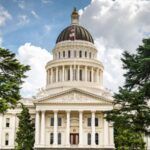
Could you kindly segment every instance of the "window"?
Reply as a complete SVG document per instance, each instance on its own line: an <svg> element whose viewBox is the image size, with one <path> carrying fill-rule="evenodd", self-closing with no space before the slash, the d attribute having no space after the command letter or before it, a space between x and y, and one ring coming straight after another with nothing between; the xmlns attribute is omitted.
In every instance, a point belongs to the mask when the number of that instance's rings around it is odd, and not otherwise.
<svg viewBox="0 0 150 150"><path fill-rule="evenodd" d="M50 133L50 144L53 144L53 138L54 140L53 136L53 133Z"/></svg>
<svg viewBox="0 0 150 150"><path fill-rule="evenodd" d="M85 57L87 57L87 52L85 50Z"/></svg>
<svg viewBox="0 0 150 150"><path fill-rule="evenodd" d="M77 80L76 71L76 69L73 69L73 80Z"/></svg>
<svg viewBox="0 0 150 150"><path fill-rule="evenodd" d="M65 58L65 51L63 51L63 58Z"/></svg>
<svg viewBox="0 0 150 150"><path fill-rule="evenodd" d="M58 143L60 146L61 142L61 133L58 133Z"/></svg>
<svg viewBox="0 0 150 150"><path fill-rule="evenodd" d="M60 51L59 53L59 59L60 57Z"/></svg>
<svg viewBox="0 0 150 150"><path fill-rule="evenodd" d="M87 137L87 141L88 145L91 145L91 133L88 133Z"/></svg>
<svg viewBox="0 0 150 150"><path fill-rule="evenodd" d="M88 118L87 121L87 125L90 126L91 126L91 118Z"/></svg>
<svg viewBox="0 0 150 150"><path fill-rule="evenodd" d="M95 135L95 142L97 146L99 143L99 136L97 132Z"/></svg>
<svg viewBox="0 0 150 150"><path fill-rule="evenodd" d="M6 133L5 138L5 144L6 146L9 145L9 135L10 134Z"/></svg>
<svg viewBox="0 0 150 150"><path fill-rule="evenodd" d="M67 72L68 74L68 79L66 80L70 80L70 70L69 68Z"/></svg>
<svg viewBox="0 0 150 150"><path fill-rule="evenodd" d="M76 51L74 51L74 57L76 57Z"/></svg>
<svg viewBox="0 0 150 150"><path fill-rule="evenodd" d="M62 124L62 118L58 118L58 126L61 126Z"/></svg>
<svg viewBox="0 0 150 150"><path fill-rule="evenodd" d="M53 126L54 126L54 120L53 116L50 120L50 125Z"/></svg>
<svg viewBox="0 0 150 150"><path fill-rule="evenodd" d="M10 118L6 118L6 127L9 127L10 125Z"/></svg>
<svg viewBox="0 0 150 150"><path fill-rule="evenodd" d="M71 54L69 50L68 53L68 57L69 59L71 55L69 54Z"/></svg>
<svg viewBox="0 0 150 150"><path fill-rule="evenodd" d="M98 118L95 118L95 125L97 128L98 124Z"/></svg>
<svg viewBox="0 0 150 150"><path fill-rule="evenodd" d="M80 70L80 79L82 82L82 70Z"/></svg>
<svg viewBox="0 0 150 150"><path fill-rule="evenodd" d="M81 59L82 55L82 51L79 51L79 56Z"/></svg>
<svg viewBox="0 0 150 150"><path fill-rule="evenodd" d="M89 58L91 58L91 53L89 53Z"/></svg>
<svg viewBox="0 0 150 150"><path fill-rule="evenodd" d="M90 70L90 83L92 80L92 75Z"/></svg>

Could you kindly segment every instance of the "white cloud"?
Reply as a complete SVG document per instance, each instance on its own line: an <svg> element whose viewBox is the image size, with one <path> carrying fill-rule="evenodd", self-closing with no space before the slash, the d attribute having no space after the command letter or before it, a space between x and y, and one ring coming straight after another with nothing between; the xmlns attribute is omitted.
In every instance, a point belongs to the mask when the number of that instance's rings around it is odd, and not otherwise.
<svg viewBox="0 0 150 150"><path fill-rule="evenodd" d="M32 9L31 13L36 19L40 19L39 18L38 14L34 11Z"/></svg>
<svg viewBox="0 0 150 150"><path fill-rule="evenodd" d="M27 72L28 79L27 77L25 80L25 84L24 82L23 87L21 91L22 96L27 97L28 97L32 96L36 94L37 90L38 89L44 86L45 86L46 79L46 75L45 66L48 61L52 59L52 55L45 49L40 48L42 47L37 47L29 43L25 43L25 44L19 47L17 57L20 61L22 63L26 65L30 65L31 69L31 70Z"/></svg>
<svg viewBox="0 0 150 150"><path fill-rule="evenodd" d="M99 57L103 63L105 67L104 80L104 86L116 92L118 85L123 85L123 78L122 73L123 75L122 65L120 59L121 55L124 50L127 50L133 53L146 35L150 36L150 16L149 18L150 10L150 2L146 0L125 0L127 1L119 0L114 1L110 0L92 0L90 4L82 10L80 10L81 17L80 20L81 24L87 28L92 34L95 39L95 43L98 49Z"/></svg>
<svg viewBox="0 0 150 150"><path fill-rule="evenodd" d="M18 7L22 9L25 9L26 7L25 1L21 0L22 1L18 1Z"/></svg>
<svg viewBox="0 0 150 150"><path fill-rule="evenodd" d="M27 15L19 15L18 18L19 20L18 25L24 25L29 23L30 21L30 20Z"/></svg>
<svg viewBox="0 0 150 150"><path fill-rule="evenodd" d="M45 32L50 32L52 28L51 25L45 25L44 28Z"/></svg>
<svg viewBox="0 0 150 150"><path fill-rule="evenodd" d="M8 11L4 8L5 7L0 6L0 27L5 25L6 21L12 18Z"/></svg>
<svg viewBox="0 0 150 150"><path fill-rule="evenodd" d="M52 0L41 0L43 4L44 3L45 4L52 3Z"/></svg>

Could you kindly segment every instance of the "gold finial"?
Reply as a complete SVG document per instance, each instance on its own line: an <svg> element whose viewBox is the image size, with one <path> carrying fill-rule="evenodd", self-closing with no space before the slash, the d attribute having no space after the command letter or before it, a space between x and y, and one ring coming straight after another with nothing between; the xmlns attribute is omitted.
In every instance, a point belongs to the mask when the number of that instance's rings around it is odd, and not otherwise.
<svg viewBox="0 0 150 150"><path fill-rule="evenodd" d="M79 15L77 10L75 6L71 15L71 19L72 25L78 25L79 23Z"/></svg>

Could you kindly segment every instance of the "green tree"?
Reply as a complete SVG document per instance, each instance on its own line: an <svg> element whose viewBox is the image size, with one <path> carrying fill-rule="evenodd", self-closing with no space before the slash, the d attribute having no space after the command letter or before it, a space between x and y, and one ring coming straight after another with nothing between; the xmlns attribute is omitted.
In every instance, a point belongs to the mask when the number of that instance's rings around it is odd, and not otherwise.
<svg viewBox="0 0 150 150"><path fill-rule="evenodd" d="M20 63L15 57L15 54L6 49L0 48L0 113L2 113L6 111L6 110L10 108L14 108L16 106L18 99L19 101L21 97L19 92L22 84L23 83L23 79L26 77L25 74L26 71L29 70L29 66L25 66Z"/></svg>
<svg viewBox="0 0 150 150"><path fill-rule="evenodd" d="M137 49L135 54L131 54L128 52L124 52L122 60L123 64L123 69L125 69L126 73L124 74L125 78L125 84L124 86L119 88L119 92L118 93L114 95L115 100L114 101L114 109L111 111L107 113L107 120L112 121L114 122L116 134L114 138L119 139L121 133L122 134L126 137L120 139L121 140L122 139L122 143L124 142L124 138L129 138L131 135L132 143L132 144L137 145L135 144L139 145L135 149L143 149L143 142L141 142L141 137L144 135L150 135L150 130L149 132L148 128L150 125L150 108L148 105L148 103L150 99L150 39L144 39L143 41L143 45L139 46ZM128 147L132 146L130 144L126 142L124 146L124 147ZM116 146L118 146L119 145L118 140L116 140ZM139 148L140 143L141 143L141 147ZM135 142L139 141L139 144ZM140 136L137 136L137 132L138 134ZM128 148L129 150L133 148ZM133 133L132 135L129 133ZM119 147L116 148L119 149Z"/></svg>
<svg viewBox="0 0 150 150"><path fill-rule="evenodd" d="M15 149L18 150L32 150L34 146L34 132L35 130L34 125L31 119L28 108L23 105L22 106L22 111L20 115L18 116L19 120L19 125L18 130L16 134L17 135L16 138L16 145Z"/></svg>

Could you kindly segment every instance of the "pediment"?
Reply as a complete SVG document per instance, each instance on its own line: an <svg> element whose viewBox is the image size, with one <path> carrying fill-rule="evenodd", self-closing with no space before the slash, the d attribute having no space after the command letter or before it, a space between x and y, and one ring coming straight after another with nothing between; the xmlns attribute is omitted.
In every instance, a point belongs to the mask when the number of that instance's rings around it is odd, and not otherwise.
<svg viewBox="0 0 150 150"><path fill-rule="evenodd" d="M112 101L110 101L101 97L88 92L76 89L70 89L72 90L64 91L64 92L49 96L38 100L36 103L45 104L53 104L51 103L60 104L89 104L87 103L94 104L112 104Z"/></svg>

